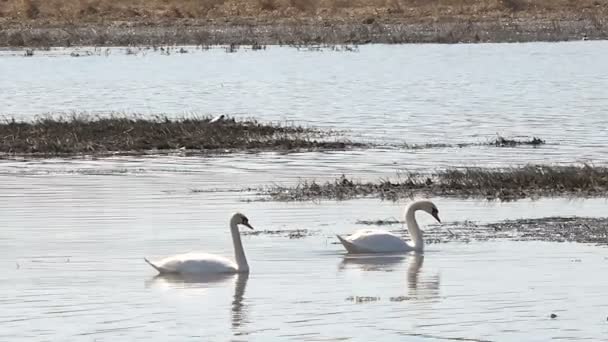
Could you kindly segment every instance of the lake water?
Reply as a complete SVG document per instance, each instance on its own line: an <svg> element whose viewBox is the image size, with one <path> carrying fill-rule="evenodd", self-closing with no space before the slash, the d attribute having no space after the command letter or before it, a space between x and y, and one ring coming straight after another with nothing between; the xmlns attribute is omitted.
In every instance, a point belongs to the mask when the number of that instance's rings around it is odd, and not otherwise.
<svg viewBox="0 0 608 342"><path fill-rule="evenodd" d="M0 268L5 272L0 284L0 341L261 340L400 340L545 341L551 339L608 341L608 254L605 247L566 243L495 241L430 244L423 257L383 258L347 258L334 236L362 228L356 220L399 218L406 202L395 203L369 199L340 202L300 203L249 202L256 194L234 190L313 178L327 180L343 173L364 179L392 176L403 169L428 171L457 165L510 166L532 163L606 163L608 117L608 63L604 57L608 42L571 43L374 46L361 46L358 52L314 52L274 47L258 52L242 50L229 54L219 49L167 56L151 51L131 56L116 48L107 56L69 57L69 50L56 50L25 58L4 50L0 55L0 114L24 120L45 113L77 111L182 115L190 112L229 115L347 130L349 137L383 143L452 143L488 141L498 133L507 136L537 136L547 140L547 146L510 148L480 147L407 150L387 146L363 151L282 154L268 153L204 157L165 156L18 160L0 160ZM193 250L233 255L227 224L232 211L243 211L258 230L286 230L280 234L244 235L244 245L252 271L248 278L230 277L207 282L160 278L142 261ZM606 200L541 199L507 203L434 198L444 222L464 221L493 222L514 218L605 215ZM442 229L425 215L417 216L427 230ZM286 234L295 229L306 229L311 235L291 240Z"/></svg>

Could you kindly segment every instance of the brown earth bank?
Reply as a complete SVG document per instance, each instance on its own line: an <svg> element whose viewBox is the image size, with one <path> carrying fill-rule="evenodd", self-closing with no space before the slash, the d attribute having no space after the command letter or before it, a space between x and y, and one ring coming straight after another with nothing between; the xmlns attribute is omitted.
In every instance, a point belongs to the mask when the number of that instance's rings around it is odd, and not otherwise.
<svg viewBox="0 0 608 342"><path fill-rule="evenodd" d="M329 0L119 0L0 0L0 47L34 47L88 45L94 46L189 44L207 45L222 44L321 44L407 43L430 42L446 43L467 42L510 42L603 39L607 37L608 0L371 0L367 1Z"/></svg>

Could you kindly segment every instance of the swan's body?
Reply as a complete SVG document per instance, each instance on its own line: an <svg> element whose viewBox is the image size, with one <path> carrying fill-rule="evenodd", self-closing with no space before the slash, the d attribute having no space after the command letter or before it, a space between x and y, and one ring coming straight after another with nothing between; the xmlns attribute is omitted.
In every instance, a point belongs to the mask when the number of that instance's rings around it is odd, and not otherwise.
<svg viewBox="0 0 608 342"><path fill-rule="evenodd" d="M248 219L243 214L237 213L232 216L230 223L231 232L234 246L236 262L221 256L205 253L192 252L168 257L156 262L152 262L145 258L143 259L161 274L182 274L186 275L207 274L221 274L244 273L250 272L243 248L238 228L238 224L242 224L252 229L248 222Z"/></svg>
<svg viewBox="0 0 608 342"><path fill-rule="evenodd" d="M407 243L398 236L387 231L381 230L374 230L365 229L357 231L353 234L345 238L338 235L337 236L340 241L349 253L357 254L368 253L383 253L404 252L413 250L413 246Z"/></svg>
<svg viewBox="0 0 608 342"><path fill-rule="evenodd" d="M196 274L203 273L238 273L238 265L230 259L221 256L205 253L190 252L190 253L181 254L168 257L154 263L145 258L143 259L162 274L167 273Z"/></svg>
<svg viewBox="0 0 608 342"><path fill-rule="evenodd" d="M415 211L420 210L425 211L432 215L436 220L440 222L436 206L431 201L418 201L411 204L406 211L405 217L407 225L412 241L406 242L396 235L387 231L381 230L372 230L366 229L357 231L353 234L345 238L336 235L348 253L358 254L363 253L398 253L414 251L422 252L424 247L422 232L419 227L415 218Z"/></svg>

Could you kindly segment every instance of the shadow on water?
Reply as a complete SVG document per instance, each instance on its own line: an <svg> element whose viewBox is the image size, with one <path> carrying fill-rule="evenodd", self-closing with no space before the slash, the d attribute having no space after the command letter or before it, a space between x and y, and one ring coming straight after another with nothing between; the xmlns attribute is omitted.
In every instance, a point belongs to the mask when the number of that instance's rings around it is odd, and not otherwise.
<svg viewBox="0 0 608 342"><path fill-rule="evenodd" d="M157 275L146 282L146 286L158 285L184 289L203 288L207 288L211 284L220 284L226 282L230 279L234 278L234 293L231 305L231 324L233 329L241 327L247 320L247 308L243 302L246 288L249 277L248 273L242 274L225 274L203 275Z"/></svg>

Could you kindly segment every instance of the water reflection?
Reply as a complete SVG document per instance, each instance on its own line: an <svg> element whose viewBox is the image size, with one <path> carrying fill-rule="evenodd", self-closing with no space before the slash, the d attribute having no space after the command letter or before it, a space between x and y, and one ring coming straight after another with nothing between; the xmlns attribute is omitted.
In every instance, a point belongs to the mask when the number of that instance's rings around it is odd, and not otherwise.
<svg viewBox="0 0 608 342"><path fill-rule="evenodd" d="M422 299L436 298L439 297L440 278L439 274L429 275L425 277L420 277L425 255L418 253L413 253L410 257L409 265L407 273L408 289L408 294L411 298Z"/></svg>
<svg viewBox="0 0 608 342"><path fill-rule="evenodd" d="M422 268L424 261L424 254L413 252L408 255L359 255L355 256L349 255L345 256L339 266L341 271L353 266L363 271L378 271L391 272L397 270L404 260L408 260L407 279L408 297L414 299L425 299L436 298L439 296L440 278L438 274L432 275L424 274Z"/></svg>
<svg viewBox="0 0 608 342"><path fill-rule="evenodd" d="M233 329L241 327L247 320L247 309L243 301L249 275L248 273L235 275L231 274L197 275L179 275L175 274L169 275L158 275L146 282L146 286L157 285L164 287L168 287L186 289L204 289L209 288L210 284L226 282L230 279L234 278L234 293L231 305L231 325Z"/></svg>
<svg viewBox="0 0 608 342"><path fill-rule="evenodd" d="M405 260L405 255L373 255L359 255L355 256L351 255L346 255L343 259L339 266L339 270L345 270L350 266L354 266L364 271L384 271L388 272L392 271Z"/></svg>
<svg viewBox="0 0 608 342"><path fill-rule="evenodd" d="M238 274L235 281L235 290L231 309L232 317L231 324L232 322L232 328L235 329L241 326L242 324L247 322L246 316L247 310L243 302L246 285L250 274L246 273L244 274Z"/></svg>

